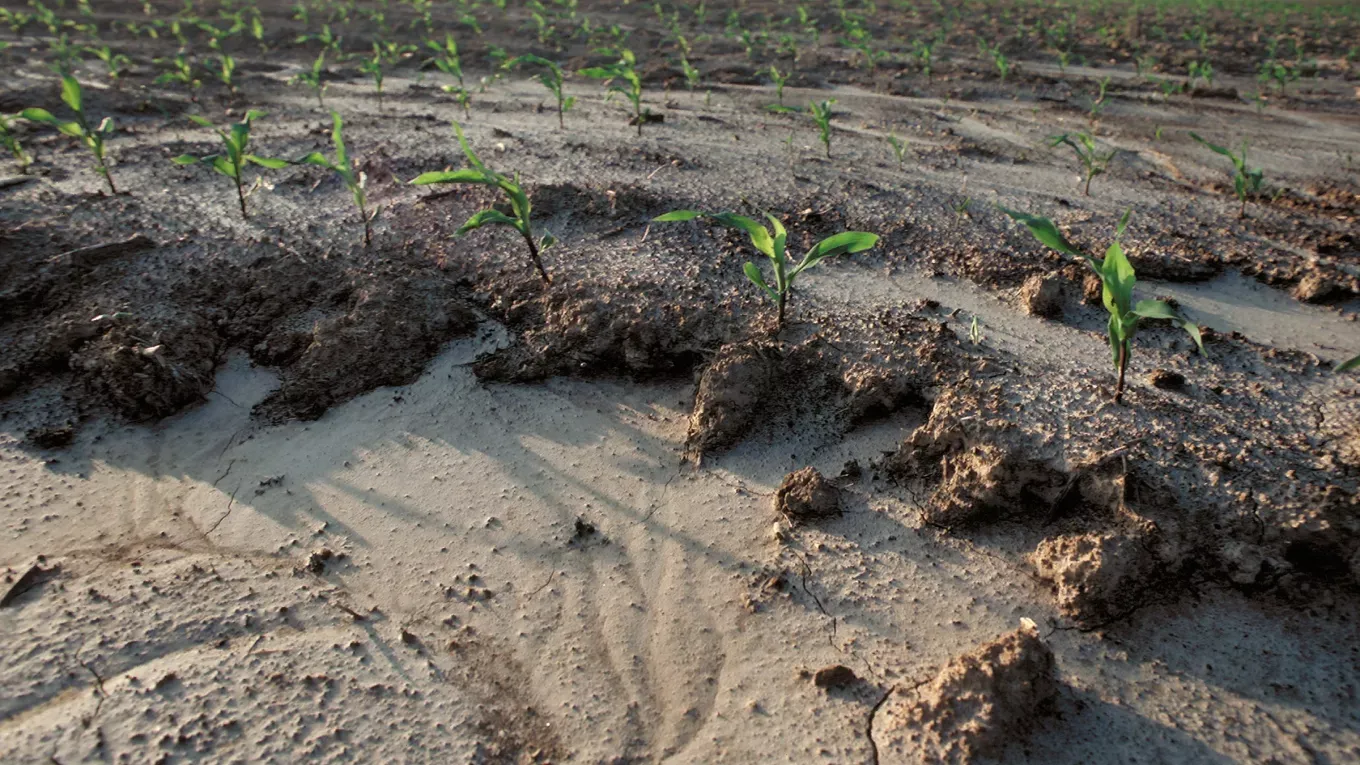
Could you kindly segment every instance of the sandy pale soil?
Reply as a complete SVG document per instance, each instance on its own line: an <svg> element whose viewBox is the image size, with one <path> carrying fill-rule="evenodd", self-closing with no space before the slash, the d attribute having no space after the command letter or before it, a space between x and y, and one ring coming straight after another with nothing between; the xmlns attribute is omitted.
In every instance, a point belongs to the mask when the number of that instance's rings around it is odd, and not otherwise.
<svg viewBox="0 0 1360 765"><path fill-rule="evenodd" d="M1360 760L1360 402L1356 378L1330 369L1360 351L1356 71L1345 63L1346 16L1316 34L1319 70L1260 108L1251 102L1259 44L1223 16L1214 87L1168 98L1119 51L1083 40L1084 62L1060 69L1048 54L1011 44L1018 69L1002 84L961 30L929 79L906 56L870 74L828 35L800 61L784 100L837 99L830 160L805 115L769 113L772 48L749 59L713 9L692 55L707 81L688 94L651 9L582 2L598 26L622 22L643 59L647 103L666 118L635 135L619 102L578 76L563 131L541 85L514 73L473 94L470 115L437 87L450 81L407 60L388 74L382 106L352 63L331 65L325 106L339 111L379 212L370 248L344 185L314 167L264 173L243 222L227 180L168 158L214 148L188 112L225 122L248 106L269 112L255 127L256 152L287 158L329 148L330 117L291 78L315 57L290 9L266 9L268 54L237 38L241 96L206 82L197 93L151 82L174 42L112 35L133 59L118 89L81 69L89 111L119 120L110 150L120 195L102 193L82 154L50 130L20 128L37 161L24 181L0 189L0 596L0 762L967 762L1346 762ZM1083 288L1081 272L1010 223L996 203L1052 216L1079 245L1102 252L1122 211L1134 209L1126 242L1143 297L1169 297L1206 330L1206 358L1177 329L1149 324L1139 333L1124 404L1115 406L1103 308ZM796 251L845 228L881 233L877 249L829 262L799 281L783 333L772 333L769 304L741 276L749 241L703 223L648 224L659 213L686 207L779 215ZM522 173L539 224L562 242L543 254L554 283L542 286L510 231L452 232L493 196L482 189L409 187L415 174L464 164L448 125L457 118L488 165ZM557 52L536 43L525 11L478 8L484 36L460 29L469 84L488 74L487 46L550 54L574 68L607 61L575 38ZM0 111L60 106L39 27L7 51ZM1191 141L1189 129L1230 144L1247 137L1269 188L1239 220L1223 159ZM1090 127L1117 156L1084 196L1071 152L1047 147L1047 135ZM871 28L902 41L920 17L885 11ZM1108 75L1111 101L1092 123L1087 95ZM1162 77L1180 73L1188 41L1164 49ZM345 28L349 50L365 49L373 32L357 20ZM886 142L889 132L909 141L900 165ZM98 19L137 18L112 4Z"/></svg>

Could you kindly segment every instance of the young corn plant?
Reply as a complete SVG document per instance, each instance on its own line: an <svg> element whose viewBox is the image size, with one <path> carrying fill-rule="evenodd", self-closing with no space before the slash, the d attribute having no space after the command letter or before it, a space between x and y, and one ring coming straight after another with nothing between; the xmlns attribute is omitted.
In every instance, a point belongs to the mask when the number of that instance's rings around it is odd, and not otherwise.
<svg viewBox="0 0 1360 765"><path fill-rule="evenodd" d="M1114 239L1101 260L1070 244L1050 219L1000 207L1005 214L1026 226L1039 242L1060 253L1078 258L1088 266L1102 282L1102 301L1108 312L1107 338L1118 377L1113 398L1116 404L1121 403L1127 369L1130 359L1133 339L1141 321L1145 319L1170 321L1184 329L1194 342L1201 355L1205 355L1200 328L1182 316L1168 303L1158 300L1133 300L1133 290L1136 280L1134 269L1123 252L1120 240L1126 228L1130 212L1126 212L1117 225Z"/></svg>
<svg viewBox="0 0 1360 765"><path fill-rule="evenodd" d="M1084 174L1084 195L1089 196L1090 185L1093 178L1105 172L1111 159L1116 155L1117 149L1102 153L1098 148L1094 137L1088 131L1078 133L1067 133L1050 137L1050 147L1056 147L1062 145L1068 146L1073 150L1082 166Z"/></svg>
<svg viewBox="0 0 1360 765"><path fill-rule="evenodd" d="M171 83L179 83L189 88L191 92L201 87L201 81L195 76L192 64L183 54L178 54L169 61L169 70L162 73L154 80L155 84L160 85ZM157 59L156 63L168 63L162 59Z"/></svg>
<svg viewBox="0 0 1360 765"><path fill-rule="evenodd" d="M444 41L426 40L426 47L432 50L435 55L428 59L426 63L431 63L443 73L457 80L459 88L465 88L464 76L457 44L451 34L446 34ZM448 90L446 85L446 92L453 92Z"/></svg>
<svg viewBox="0 0 1360 765"><path fill-rule="evenodd" d="M327 85L322 81L325 65L326 50L323 50L314 61L310 70L302 71L293 76L290 80L290 84L304 84L312 90L318 101L318 107L324 109L324 95Z"/></svg>
<svg viewBox="0 0 1360 765"><path fill-rule="evenodd" d="M535 77L542 84L555 96L557 103L557 110L559 118L559 128L564 129L564 113L575 106L575 96L565 96L563 92L564 73L560 66L549 60L530 54L526 54L506 62L505 68L512 69L519 65L528 64L537 66L545 69Z"/></svg>
<svg viewBox="0 0 1360 765"><path fill-rule="evenodd" d="M360 62L359 68L360 72L367 75L373 80L378 100L378 109L381 113L383 106L383 86L385 77L384 70L384 57L380 46L375 42L373 46L373 54L371 58L366 58Z"/></svg>
<svg viewBox="0 0 1360 765"><path fill-rule="evenodd" d="M92 54L105 65L109 77L116 87L121 83L121 75L126 71L130 64L130 58L123 54L113 52L107 45L98 47L87 47L86 51Z"/></svg>
<svg viewBox="0 0 1360 765"><path fill-rule="evenodd" d="M499 188L509 202L509 214L494 208L482 210L473 215L454 235L460 235L487 225L506 225L518 231L526 243L532 264L546 285L552 281L542 262L541 252L554 244L557 240L548 232L536 241L530 217L531 209L530 201L520 185L518 174L512 179L486 167L468 143L459 124L454 122L454 131L471 167L454 171L436 171L422 174L410 182L415 185L426 185L450 183L480 184Z"/></svg>
<svg viewBox="0 0 1360 765"><path fill-rule="evenodd" d="M644 109L642 102L642 86L640 77L636 70L636 57L630 49L621 49L620 60L607 66L586 68L578 72L583 76L604 80L606 88L611 95L617 93L626 97L633 106L634 116L632 122L636 124L638 137L642 135L642 126L650 115L650 111Z"/></svg>
<svg viewBox="0 0 1360 765"><path fill-rule="evenodd" d="M216 67L213 71L214 76L225 86L227 87L230 94L234 97L238 91L234 79L234 74L236 67L236 63L233 57L228 54L223 53L216 61Z"/></svg>
<svg viewBox="0 0 1360 765"><path fill-rule="evenodd" d="M187 154L175 157L171 160L178 165L206 164L234 182L239 205L243 220L248 218L246 203L247 192L243 184L243 169L250 164L270 169L282 169L290 164L285 160L262 157L249 152L250 133L253 121L264 116L262 111L248 110L241 121L225 129L216 128L211 121L197 115L189 115L189 119L197 125L215 130L225 147L225 153L197 157Z"/></svg>
<svg viewBox="0 0 1360 765"><path fill-rule="evenodd" d="M781 107L784 105L783 96L786 83L793 72L781 73L776 66L772 64L768 70L776 89L778 105Z"/></svg>
<svg viewBox="0 0 1360 765"><path fill-rule="evenodd" d="M32 162L32 157L22 148L15 130L15 126L12 118L0 113L0 145L12 154L19 166L19 172L25 175Z"/></svg>
<svg viewBox="0 0 1360 765"><path fill-rule="evenodd" d="M1247 164L1247 146L1245 141L1238 152L1234 152L1228 148L1211 143L1194 132L1190 132L1191 137L1214 152L1229 158L1233 164L1233 186L1240 203L1239 218L1245 217L1246 204L1250 196L1259 192L1263 183L1263 172L1260 168L1252 169Z"/></svg>
<svg viewBox="0 0 1360 765"><path fill-rule="evenodd" d="M819 131L819 139L824 145L827 159L831 157L831 120L833 115L832 108L836 102L835 98L818 102L810 102L808 109Z"/></svg>
<svg viewBox="0 0 1360 765"><path fill-rule="evenodd" d="M686 86L693 98L695 89L701 84L701 75L699 70L691 64L687 57L682 56L681 61L682 70L685 80Z"/></svg>
<svg viewBox="0 0 1360 765"><path fill-rule="evenodd" d="M381 207L368 211L365 191L367 178L365 173L356 170L357 163L349 157L342 133L342 119L338 112L331 112L333 122L332 141L335 151L334 159L328 158L319 152L313 152L290 163L313 165L329 170L337 174L350 192L357 207L364 226L364 244L367 248L371 243L373 222L381 211Z"/></svg>
<svg viewBox="0 0 1360 765"><path fill-rule="evenodd" d="M892 149L900 168L903 165L908 148L908 142L900 138L894 133L890 133L887 139Z"/></svg>
<svg viewBox="0 0 1360 765"><path fill-rule="evenodd" d="M796 265L792 265L786 253L787 232L781 222L772 215L765 215L770 222L769 228L752 219L730 213L706 213L690 210L677 210L654 218L654 222L689 221L701 217L706 217L721 225L746 232L755 248L769 259L774 276L773 285L768 282L759 267L749 261L744 264L743 271L747 278L771 298L776 304L776 331L781 330L784 325L787 301L797 277L806 270L814 267L826 258L868 250L876 244L879 236L864 232L843 232L827 238L813 246Z"/></svg>
<svg viewBox="0 0 1360 765"><path fill-rule="evenodd" d="M84 112L81 87L75 78L68 75L62 77L61 99L77 118L73 121L64 121L57 118L48 111L41 108L26 108L19 114L23 119L52 126L65 135L78 139L94 156L96 172L104 178L112 194L118 194L106 160L106 138L115 131L113 119L106 117L96 127L92 127Z"/></svg>

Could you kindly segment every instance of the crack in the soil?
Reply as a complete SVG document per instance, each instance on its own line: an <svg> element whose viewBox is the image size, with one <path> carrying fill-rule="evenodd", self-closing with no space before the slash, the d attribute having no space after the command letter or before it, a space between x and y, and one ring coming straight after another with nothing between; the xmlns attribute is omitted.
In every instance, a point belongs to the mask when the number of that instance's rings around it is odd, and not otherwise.
<svg viewBox="0 0 1360 765"><path fill-rule="evenodd" d="M218 528L226 519L231 513L234 508L234 499L242 484L238 483L238 485L230 496L228 506L224 514L209 528L202 535L206 538Z"/></svg>

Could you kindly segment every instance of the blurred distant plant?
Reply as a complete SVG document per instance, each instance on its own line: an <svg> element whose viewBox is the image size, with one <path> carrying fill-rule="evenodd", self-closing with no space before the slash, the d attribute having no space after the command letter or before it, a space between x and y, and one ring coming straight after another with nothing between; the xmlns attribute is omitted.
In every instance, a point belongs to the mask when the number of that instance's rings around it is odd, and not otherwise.
<svg viewBox="0 0 1360 765"><path fill-rule="evenodd" d="M1243 142L1238 152L1234 152L1228 148L1211 143L1192 131L1190 135L1193 139L1215 152L1230 159L1233 164L1233 185L1234 191L1240 202L1239 218L1244 217L1246 204L1249 197L1259 192L1263 182L1263 171L1247 166L1247 143Z"/></svg>
<svg viewBox="0 0 1360 765"><path fill-rule="evenodd" d="M748 261L744 265L743 270L748 279L775 301L777 308L776 327L781 330L784 324L786 303L795 281L802 272L817 265L825 258L868 250L876 244L879 236L863 232L843 232L824 239L809 250L798 264L792 266L786 254L787 233L781 222L772 215L767 214L771 229L752 219L730 213L713 214L690 210L677 210L654 218L655 222L688 221L704 216L721 225L746 232L755 248L770 260L774 277L773 286L766 280L760 268Z"/></svg>
<svg viewBox="0 0 1360 765"><path fill-rule="evenodd" d="M1124 253L1119 241L1125 231L1131 211L1124 214L1117 226L1114 239L1100 261L1071 244L1049 219L1000 207L1005 214L1026 226L1041 243L1061 253L1080 258L1102 282L1102 301L1109 314L1107 332L1109 345L1118 375L1114 396L1115 403L1121 402L1131 350L1131 343L1142 319L1167 320L1183 328L1195 343L1201 355L1205 355L1199 327L1182 316L1168 303L1157 300L1133 301L1133 290L1136 280L1134 269Z"/></svg>
<svg viewBox="0 0 1360 765"><path fill-rule="evenodd" d="M545 234L536 241L530 218L531 204L520 184L518 175L511 179L485 167L465 138L460 125L455 122L453 128L471 167L454 171L425 172L410 182L415 185L425 185L451 183L458 184L479 184L499 188L509 202L509 214L493 207L475 213L455 234L460 235L487 225L503 225L511 227L520 233L528 247L530 259L542 280L549 284L551 280L542 263L540 251L553 245L557 240L550 234Z"/></svg>
<svg viewBox="0 0 1360 765"><path fill-rule="evenodd" d="M234 96L237 92L234 76L236 65L234 58L228 54L223 53L217 60L216 64L216 68L213 72L214 76L224 85L228 88L229 93Z"/></svg>
<svg viewBox="0 0 1360 765"><path fill-rule="evenodd" d="M181 52L168 62L169 70L159 75L155 80L155 84L162 85L174 82L184 85L192 91L198 90L202 83L194 76L193 66ZM167 64L166 60L158 58L157 63Z"/></svg>
<svg viewBox="0 0 1360 765"><path fill-rule="evenodd" d="M95 171L104 178L111 193L118 194L107 164L105 152L107 138L115 129L112 119L105 117L96 128L91 126L84 112L81 86L73 76L62 76L61 100L75 115L75 121L64 121L57 118L48 111L41 108L26 108L19 114L23 119L52 126L65 135L78 139L93 155L96 164Z"/></svg>
<svg viewBox="0 0 1360 765"><path fill-rule="evenodd" d="M96 56L100 61L104 63L109 77L117 86L121 82L120 77L126 70L130 64L130 59L126 55L113 52L107 45L97 47L87 47L86 50Z"/></svg>
<svg viewBox="0 0 1360 765"><path fill-rule="evenodd" d="M374 43L372 55L360 62L359 67L360 72L366 74L373 80L378 100L378 109L381 113L383 108L384 84L385 77L384 64L384 57L378 43Z"/></svg>
<svg viewBox="0 0 1360 765"><path fill-rule="evenodd" d="M636 58L631 50L623 49L619 51L620 61L601 67L592 67L581 70L580 74L587 77L604 80L606 88L611 95L616 93L621 94L632 104L634 113L633 121L637 127L637 134L641 137L643 124L651 114L644 109L642 102L642 86L641 79L636 70Z"/></svg>
<svg viewBox="0 0 1360 765"><path fill-rule="evenodd" d="M778 105L783 106L783 97L785 85L792 72L781 73L777 67L772 64L768 70L776 89L777 99Z"/></svg>
<svg viewBox="0 0 1360 765"><path fill-rule="evenodd" d="M888 137L888 141L895 155L899 167L903 164L908 147L907 141L898 137L895 133L890 133Z"/></svg>
<svg viewBox="0 0 1360 765"><path fill-rule="evenodd" d="M326 51L322 50L314 61L310 70L301 71L290 79L290 84L304 84L313 90L320 108L324 109L324 93L327 86L322 80L325 64Z"/></svg>
<svg viewBox="0 0 1360 765"><path fill-rule="evenodd" d="M698 69L691 64L687 57L682 56L681 61L682 70L685 80L687 89L690 91L692 98L696 88L701 84L701 75Z"/></svg>
<svg viewBox="0 0 1360 765"><path fill-rule="evenodd" d="M1205 83L1206 87L1212 87L1215 74L1214 68L1210 62L1204 61L1191 61L1188 66L1188 75L1192 84L1197 80L1201 80Z"/></svg>
<svg viewBox="0 0 1360 765"><path fill-rule="evenodd" d="M264 116L262 111L248 110L241 121L232 125L227 129L216 128L210 120L197 115L189 115L189 119L197 125L215 130L226 150L224 154L212 154L199 157L185 154L172 158L174 163L180 165L205 164L210 166L217 172L234 182L242 219L247 219L246 197L248 193L244 190L242 171L249 163L271 169L279 169L289 166L286 160L261 157L249 152L250 134L253 121Z"/></svg>
<svg viewBox="0 0 1360 765"><path fill-rule="evenodd" d="M836 99L829 99L819 102L810 102L808 109L819 131L819 139L824 145L827 159L831 157L831 120L833 116L832 106L836 103Z"/></svg>
<svg viewBox="0 0 1360 765"><path fill-rule="evenodd" d="M1094 137L1088 132L1061 134L1050 138L1050 146L1066 145L1073 150L1082 166L1084 175L1084 194L1089 196L1090 183L1093 178L1105 172L1111 159L1116 155L1117 151L1100 152Z"/></svg>
<svg viewBox="0 0 1360 765"><path fill-rule="evenodd" d="M564 128L564 114L575 105L575 97L563 95L564 73L560 66L549 60L530 54L526 54L506 62L505 68L512 69L518 66L527 64L537 66L543 69L535 78L556 97L559 120L559 127Z"/></svg>
<svg viewBox="0 0 1360 765"><path fill-rule="evenodd" d="M0 145L12 154L19 166L19 172L24 175L32 162L32 157L24 150L19 141L12 118L0 113Z"/></svg>
<svg viewBox="0 0 1360 765"><path fill-rule="evenodd" d="M436 68L445 74L456 79L460 88L465 87L463 71L457 43L451 34L446 34L444 41L440 42L432 39L425 42L426 47L433 51L435 55L425 62L434 64Z"/></svg>

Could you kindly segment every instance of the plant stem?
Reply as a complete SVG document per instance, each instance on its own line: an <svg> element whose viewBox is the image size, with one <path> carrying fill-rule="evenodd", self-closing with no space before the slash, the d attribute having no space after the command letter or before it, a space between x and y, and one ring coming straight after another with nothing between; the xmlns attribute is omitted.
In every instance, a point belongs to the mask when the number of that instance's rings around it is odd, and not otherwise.
<svg viewBox="0 0 1360 765"><path fill-rule="evenodd" d="M236 188L238 196L238 200L243 220L248 220L248 216L241 182L239 177L236 179ZM239 168L238 170L238 176L239 176Z"/></svg>
<svg viewBox="0 0 1360 765"><path fill-rule="evenodd" d="M99 172L104 176L109 187L111 194L116 195L118 193L107 166L101 161L99 168Z"/></svg>
<svg viewBox="0 0 1360 765"><path fill-rule="evenodd" d="M779 292L777 299L777 323L776 327L777 331L783 329L785 318L785 311L787 292Z"/></svg>
<svg viewBox="0 0 1360 765"><path fill-rule="evenodd" d="M1084 195L1089 197L1089 189L1091 181L1093 176L1089 172L1085 180Z"/></svg>
<svg viewBox="0 0 1360 765"><path fill-rule="evenodd" d="M1118 380L1114 395L1114 402L1119 405L1122 401L1122 395L1125 384L1125 376L1128 359L1128 344L1125 342L1120 345L1118 359Z"/></svg>
<svg viewBox="0 0 1360 765"><path fill-rule="evenodd" d="M545 284L551 284L551 279L542 264L538 248L530 234L522 231L522 235L528 246L532 262Z"/></svg>
<svg viewBox="0 0 1360 765"><path fill-rule="evenodd" d="M1245 213L1246 199L1244 196L1240 201L1241 203L1239 211L1239 218L1245 218Z"/></svg>

